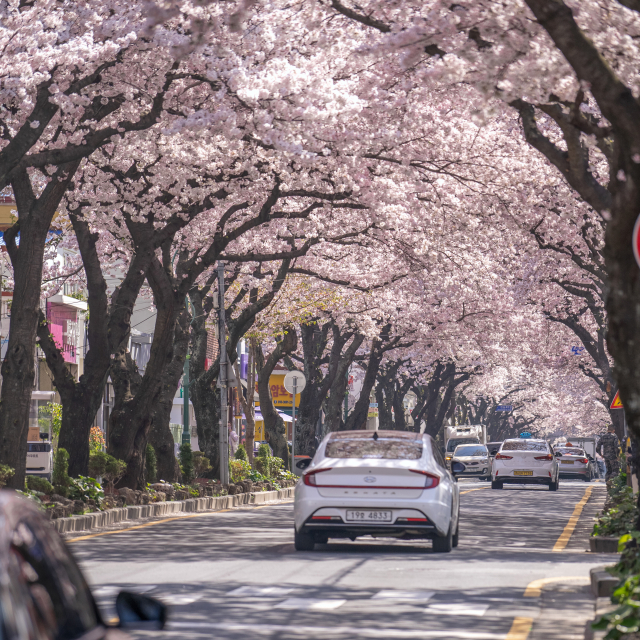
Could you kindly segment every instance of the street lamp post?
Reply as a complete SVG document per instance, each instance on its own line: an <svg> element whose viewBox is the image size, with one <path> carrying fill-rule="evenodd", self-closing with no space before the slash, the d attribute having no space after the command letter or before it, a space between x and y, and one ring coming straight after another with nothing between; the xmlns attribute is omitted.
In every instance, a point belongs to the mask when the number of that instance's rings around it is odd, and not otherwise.
<svg viewBox="0 0 640 640"><path fill-rule="evenodd" d="M220 366L218 385L220 389L220 419L219 442L220 453L219 457L220 461L220 480L223 485L229 484L229 462L228 433L228 412L227 399L228 380L227 369L228 365L226 347L226 332L224 286L224 261L218 261L218 287L219 303L218 307Z"/></svg>

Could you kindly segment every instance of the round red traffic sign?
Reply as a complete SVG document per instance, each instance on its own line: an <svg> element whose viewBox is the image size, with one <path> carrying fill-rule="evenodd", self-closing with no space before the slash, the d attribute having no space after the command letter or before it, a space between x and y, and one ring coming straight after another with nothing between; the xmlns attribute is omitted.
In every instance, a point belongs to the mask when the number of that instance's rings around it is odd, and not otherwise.
<svg viewBox="0 0 640 640"><path fill-rule="evenodd" d="M640 214L635 223L633 231L632 240L632 245L635 258L638 265L640 266Z"/></svg>

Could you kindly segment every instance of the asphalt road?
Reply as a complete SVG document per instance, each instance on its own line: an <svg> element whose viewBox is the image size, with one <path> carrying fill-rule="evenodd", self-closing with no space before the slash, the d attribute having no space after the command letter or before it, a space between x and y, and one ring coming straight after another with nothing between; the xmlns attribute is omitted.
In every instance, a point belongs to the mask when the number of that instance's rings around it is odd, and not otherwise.
<svg viewBox="0 0 640 640"><path fill-rule="evenodd" d="M587 536L604 499L604 484L563 481L557 493L542 487L507 486L501 491L490 490L487 483L462 482L460 546L449 554L433 554L430 542L360 539L356 541L332 541L304 554L293 549L291 503L239 509L153 523L133 530L72 541L70 547L82 567L108 620L114 615L112 605L118 590L127 588L156 596L171 605L169 628L160 633L138 633L136 637L300 640L394 638L496 640L581 639L585 622L593 609L586 585L589 567L612 562L612 557L587 553ZM580 518L570 518L590 487Z"/></svg>

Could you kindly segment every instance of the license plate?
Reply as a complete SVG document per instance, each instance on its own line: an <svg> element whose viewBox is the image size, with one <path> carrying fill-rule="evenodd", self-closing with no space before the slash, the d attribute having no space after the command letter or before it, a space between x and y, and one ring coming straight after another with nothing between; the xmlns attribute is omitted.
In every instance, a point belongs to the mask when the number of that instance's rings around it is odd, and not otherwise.
<svg viewBox="0 0 640 640"><path fill-rule="evenodd" d="M346 513L346 521L351 522L386 522L390 523L392 519L392 511L388 511L374 510L376 511L366 510L368 511L360 510L348 510Z"/></svg>
<svg viewBox="0 0 640 640"><path fill-rule="evenodd" d="M533 472L529 470L516 470L515 472L514 470L514 475L519 476L532 476L533 474Z"/></svg>
<svg viewBox="0 0 640 640"><path fill-rule="evenodd" d="M561 463L564 464L574 464L574 461L572 461L562 460Z"/></svg>

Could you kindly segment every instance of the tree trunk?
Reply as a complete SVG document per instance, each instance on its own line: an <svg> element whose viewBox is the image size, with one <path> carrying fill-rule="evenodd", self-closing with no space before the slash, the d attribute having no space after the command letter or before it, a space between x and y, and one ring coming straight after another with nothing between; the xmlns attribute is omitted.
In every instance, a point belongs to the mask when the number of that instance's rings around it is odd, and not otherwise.
<svg viewBox="0 0 640 640"><path fill-rule="evenodd" d="M344 430L356 430L366 428L366 424L370 401L370 394L374 387L378 373L379 368L385 353L385 340L389 338L390 326L386 326L381 334L381 338L373 338L370 354L360 395L355 405L344 426Z"/></svg>
<svg viewBox="0 0 640 640"><path fill-rule="evenodd" d="M7 351L1 367L2 383L0 394L0 463L10 465L16 472L8 482L6 486L17 489L23 489L26 469L28 422L31 398L35 380L36 335L39 318L42 271L47 236L53 216L79 164L76 162L61 166L44 189L40 197L36 199L27 171L17 171L12 183L19 216L18 221L3 234L14 273L14 291ZM18 232L20 236L19 244L15 243Z"/></svg>
<svg viewBox="0 0 640 640"><path fill-rule="evenodd" d="M297 336L294 327L287 327L282 340L278 342L274 350L266 359L259 345L256 350L256 362L258 370L258 390L260 401L260 408L263 416L266 438L273 451L274 455L284 461L286 469L290 469L289 451L286 436L286 431L284 422L273 405L273 401L269 384L269 379L275 367L284 355L295 351L297 347Z"/></svg>
<svg viewBox="0 0 640 640"><path fill-rule="evenodd" d="M162 389L156 406L153 412L149 441L156 451L158 478L170 482L174 482L178 479L180 470L175 454L174 439L170 429L170 417L174 399L184 371L184 364L189 342L189 324L190 316L185 308L180 315L176 324L173 354L171 361L166 367L162 375Z"/></svg>
<svg viewBox="0 0 640 640"><path fill-rule="evenodd" d="M60 350L50 335L45 316L41 312L38 330L38 342L44 353L62 404L62 421L58 446L65 448L69 454L69 472L71 476L88 475L89 445L90 431L101 403L111 361L110 354L114 348L118 348L128 335L130 318L140 289L144 281L144 271L151 255L141 252L134 257L122 282L111 297L111 306L108 302L107 288L96 247L100 235L91 232L88 223L76 213L69 213L79 247L87 282L89 318L87 335L89 348L85 357L83 374L77 382L71 375Z"/></svg>
<svg viewBox="0 0 640 640"><path fill-rule="evenodd" d="M119 485L134 488L145 487L144 468L152 414L162 390L162 374L173 358L174 350L174 341L177 319L184 308L184 298L174 292L162 265L154 257L147 273L147 279L153 291L157 310L153 341L149 360L142 378L134 389L132 370L135 366L123 345L115 355L111 369L111 375L115 392L115 403L110 419L109 441L108 446L110 454L127 462L127 470Z"/></svg>

